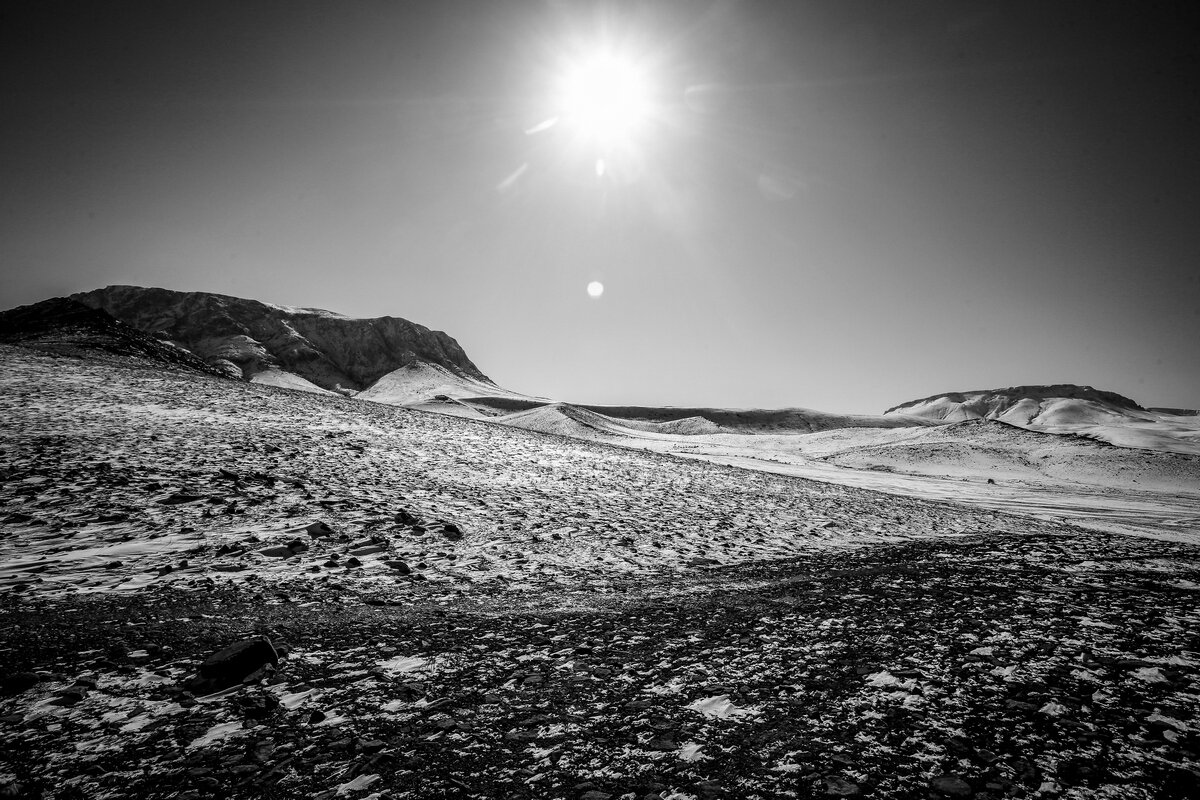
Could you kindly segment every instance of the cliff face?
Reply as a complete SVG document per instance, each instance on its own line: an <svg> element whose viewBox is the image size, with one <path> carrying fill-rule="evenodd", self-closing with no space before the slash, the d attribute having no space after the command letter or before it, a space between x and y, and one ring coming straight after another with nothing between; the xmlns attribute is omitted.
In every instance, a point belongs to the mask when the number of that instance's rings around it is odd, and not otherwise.
<svg viewBox="0 0 1200 800"><path fill-rule="evenodd" d="M319 309L292 308L217 294L125 286L112 286L71 296L73 300L106 312L137 329L182 346L229 375L248 379L258 372L275 368L294 373L323 388L361 391L395 369L424 362L438 365L457 375L491 384L451 336L399 318L354 319Z"/></svg>

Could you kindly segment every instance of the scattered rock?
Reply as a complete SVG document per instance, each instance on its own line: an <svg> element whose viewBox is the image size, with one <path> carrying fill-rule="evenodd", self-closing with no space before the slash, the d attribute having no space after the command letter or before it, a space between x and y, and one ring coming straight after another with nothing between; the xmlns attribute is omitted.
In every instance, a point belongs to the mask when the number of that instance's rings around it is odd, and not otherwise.
<svg viewBox="0 0 1200 800"><path fill-rule="evenodd" d="M971 786L960 776L956 774L948 774L934 777L930 782L930 788L941 794L952 797L970 797L973 793Z"/></svg>

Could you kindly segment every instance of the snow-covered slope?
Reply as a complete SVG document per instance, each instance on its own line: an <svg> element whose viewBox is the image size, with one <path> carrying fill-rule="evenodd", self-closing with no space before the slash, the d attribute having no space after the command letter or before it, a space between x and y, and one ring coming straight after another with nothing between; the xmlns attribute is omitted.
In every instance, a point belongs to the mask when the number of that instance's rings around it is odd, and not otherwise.
<svg viewBox="0 0 1200 800"><path fill-rule="evenodd" d="M501 388L485 378L481 379L460 373L441 365L424 361L416 361L385 374L369 387L355 395L359 399L395 405L416 405L492 395L503 397L528 398ZM475 412L472 416L483 416Z"/></svg>
<svg viewBox="0 0 1200 800"><path fill-rule="evenodd" d="M1145 409L1127 397L1086 386L1059 384L949 393L923 398L888 409L884 416L900 415L950 423L980 419L994 420L1034 430L1083 436L1119 446L1200 455L1200 418Z"/></svg>

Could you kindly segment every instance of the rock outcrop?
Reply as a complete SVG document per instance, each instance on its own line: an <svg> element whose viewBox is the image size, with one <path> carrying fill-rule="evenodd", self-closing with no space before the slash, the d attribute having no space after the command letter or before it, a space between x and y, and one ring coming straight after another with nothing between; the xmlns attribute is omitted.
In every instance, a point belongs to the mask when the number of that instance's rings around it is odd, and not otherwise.
<svg viewBox="0 0 1200 800"><path fill-rule="evenodd" d="M183 347L231 377L250 379L256 374L278 369L301 377L322 388L338 391L361 391L400 367L432 363L458 376L489 384L493 383L471 361L455 340L448 335L396 317L357 319L318 309L285 307L247 299L202 292L185 292L129 286L112 286L70 296L72 300L103 311L141 331Z"/></svg>

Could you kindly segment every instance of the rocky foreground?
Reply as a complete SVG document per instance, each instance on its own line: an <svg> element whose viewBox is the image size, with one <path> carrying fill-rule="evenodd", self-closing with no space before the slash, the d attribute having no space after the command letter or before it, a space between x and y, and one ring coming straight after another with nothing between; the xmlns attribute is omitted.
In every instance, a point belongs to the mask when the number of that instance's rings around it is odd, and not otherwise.
<svg viewBox="0 0 1200 800"><path fill-rule="evenodd" d="M1098 534L1013 516L728 468L340 398L307 395L169 370L133 358L78 359L0 345L0 795L23 797L566 798L969 797L1188 798L1200 790L1200 549L1188 545Z"/></svg>

